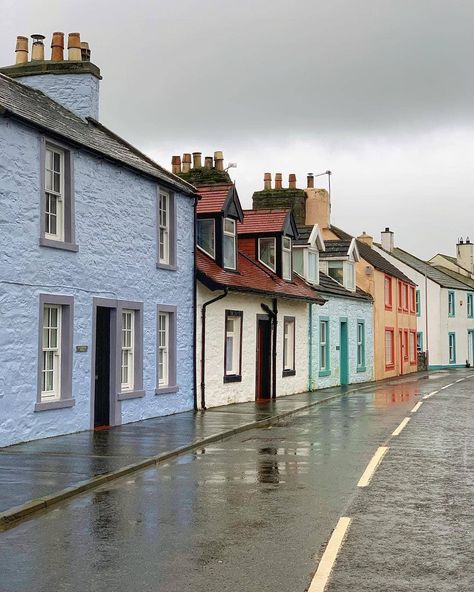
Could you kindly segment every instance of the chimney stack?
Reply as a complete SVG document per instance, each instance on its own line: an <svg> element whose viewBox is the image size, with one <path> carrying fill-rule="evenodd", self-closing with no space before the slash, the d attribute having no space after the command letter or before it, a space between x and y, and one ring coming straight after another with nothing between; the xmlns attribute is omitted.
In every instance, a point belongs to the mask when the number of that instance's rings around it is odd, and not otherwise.
<svg viewBox="0 0 474 592"><path fill-rule="evenodd" d="M23 36L19 36L17 37L15 53L16 51L16 64L23 64L28 62L28 38Z"/></svg>
<svg viewBox="0 0 474 592"><path fill-rule="evenodd" d="M265 173L264 176L264 190L271 190L272 188L272 177L271 173Z"/></svg>
<svg viewBox="0 0 474 592"><path fill-rule="evenodd" d="M178 155L174 156L172 156L172 172L173 174L177 174L181 173L181 157Z"/></svg>
<svg viewBox="0 0 474 592"><path fill-rule="evenodd" d="M64 32L54 32L52 36L51 49L52 49L51 54L51 61L64 61Z"/></svg>
<svg viewBox="0 0 474 592"><path fill-rule="evenodd" d="M394 247L394 232L390 231L389 227L386 227L384 231L381 232L381 240L382 248L386 251L390 253L393 251Z"/></svg>
<svg viewBox="0 0 474 592"><path fill-rule="evenodd" d="M33 40L32 53L32 58L31 56L32 61L44 61L44 45L43 41L45 38L45 36L40 34L35 34L31 36Z"/></svg>
<svg viewBox="0 0 474 592"><path fill-rule="evenodd" d="M81 46L81 57L83 62L90 62L91 50L90 50L88 42L82 42L82 40L80 44Z"/></svg>
<svg viewBox="0 0 474 592"><path fill-rule="evenodd" d="M194 169L198 169L202 168L202 153L200 152L193 152L193 167Z"/></svg>
<svg viewBox="0 0 474 592"><path fill-rule="evenodd" d="M296 189L296 175L294 174L289 174L289 189Z"/></svg>
<svg viewBox="0 0 474 592"><path fill-rule="evenodd" d="M461 238L457 244L456 253L457 265L468 271L472 277L474 274L474 245L468 236L465 241Z"/></svg>
<svg viewBox="0 0 474 592"><path fill-rule="evenodd" d="M182 172L185 173L189 173L191 168L191 153L185 153L183 154L182 165Z"/></svg>
<svg viewBox="0 0 474 592"><path fill-rule="evenodd" d="M81 48L80 33L69 33L68 38L68 61L82 61L82 53Z"/></svg>
<svg viewBox="0 0 474 592"><path fill-rule="evenodd" d="M308 173L307 178L307 188L309 189L313 189L314 187L314 177L313 173Z"/></svg>
<svg viewBox="0 0 474 592"><path fill-rule="evenodd" d="M282 173L276 173L275 176L275 189L277 190L282 189Z"/></svg>
<svg viewBox="0 0 474 592"><path fill-rule="evenodd" d="M206 156L205 159L205 163L204 165L206 169L212 169L213 167L213 160L212 156Z"/></svg>
<svg viewBox="0 0 474 592"><path fill-rule="evenodd" d="M216 170L220 171L224 171L224 161L223 152L221 151L216 151L214 154L214 158L215 166Z"/></svg>
<svg viewBox="0 0 474 592"><path fill-rule="evenodd" d="M369 236L364 230L362 234L363 235L358 236L357 239L358 240L363 243L368 245L368 246L372 247L373 243L373 238L370 234Z"/></svg>

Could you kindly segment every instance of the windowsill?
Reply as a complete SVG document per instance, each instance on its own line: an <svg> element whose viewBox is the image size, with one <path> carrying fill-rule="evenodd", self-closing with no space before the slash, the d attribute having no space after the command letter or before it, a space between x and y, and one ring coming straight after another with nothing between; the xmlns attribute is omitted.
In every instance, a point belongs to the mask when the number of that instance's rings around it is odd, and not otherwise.
<svg viewBox="0 0 474 592"><path fill-rule="evenodd" d="M232 273L239 274L238 270L234 268L228 268L223 266L222 269L227 272Z"/></svg>
<svg viewBox="0 0 474 592"><path fill-rule="evenodd" d="M366 372L366 367L364 366L358 366L356 370L359 373Z"/></svg>
<svg viewBox="0 0 474 592"><path fill-rule="evenodd" d="M331 370L323 370L319 371L319 377L326 377L331 375Z"/></svg>
<svg viewBox="0 0 474 592"><path fill-rule="evenodd" d="M162 263L158 261L156 263L156 268L158 269L162 269L171 271L175 271L177 270L177 266L176 264L166 263Z"/></svg>
<svg viewBox="0 0 474 592"><path fill-rule="evenodd" d="M241 375L225 375L223 378L223 382L226 383L241 382L242 378Z"/></svg>
<svg viewBox="0 0 474 592"><path fill-rule="evenodd" d="M75 399L62 399L47 401L37 402L33 411L38 412L57 409L69 408L75 406Z"/></svg>
<svg viewBox="0 0 474 592"><path fill-rule="evenodd" d="M178 392L179 390L179 386L177 385L173 385L169 386L157 387L155 390L155 395L169 394Z"/></svg>
<svg viewBox="0 0 474 592"><path fill-rule="evenodd" d="M391 305L385 305L385 310L390 311L394 310L393 309L393 306Z"/></svg>
<svg viewBox="0 0 474 592"><path fill-rule="evenodd" d="M124 391L117 394L117 400L126 400L131 399L140 398L145 396L145 390L136 390L134 391Z"/></svg>
<svg viewBox="0 0 474 592"><path fill-rule="evenodd" d="M41 237L39 240L39 246L47 247L74 252L79 252L79 247L77 244L69 243L62 241L58 241Z"/></svg>
<svg viewBox="0 0 474 592"><path fill-rule="evenodd" d="M289 370L283 370L282 374L282 378L283 377L295 376L296 374L296 370L292 369L287 369Z"/></svg>
<svg viewBox="0 0 474 592"><path fill-rule="evenodd" d="M395 368L395 364L393 363L391 364L386 364L385 367L386 370L393 370Z"/></svg>
<svg viewBox="0 0 474 592"><path fill-rule="evenodd" d="M448 318L455 318L455 315L453 314L448 314Z"/></svg>

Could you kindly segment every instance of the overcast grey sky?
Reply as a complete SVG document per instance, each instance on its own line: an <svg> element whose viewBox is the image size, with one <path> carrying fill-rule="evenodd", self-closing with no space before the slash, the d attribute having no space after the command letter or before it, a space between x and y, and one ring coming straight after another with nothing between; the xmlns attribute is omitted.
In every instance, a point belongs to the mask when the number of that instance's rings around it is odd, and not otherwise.
<svg viewBox="0 0 474 592"><path fill-rule="evenodd" d="M250 207L252 191L262 188L264 172L296 173L302 187L307 173L332 169L333 223L356 235L365 230L377 238L385 225L394 229L396 244L426 258L439 251L453 254L458 236L474 235L474 211L472 193L474 182L474 6L473 0L176 0L42 0L1 0L0 61L5 65L13 62L16 34L44 33L49 39L52 31L79 31L92 48L92 60L102 69L101 121L170 168L171 154L198 151L209 154L222 149L226 160L239 163L233 173L244 206Z"/></svg>

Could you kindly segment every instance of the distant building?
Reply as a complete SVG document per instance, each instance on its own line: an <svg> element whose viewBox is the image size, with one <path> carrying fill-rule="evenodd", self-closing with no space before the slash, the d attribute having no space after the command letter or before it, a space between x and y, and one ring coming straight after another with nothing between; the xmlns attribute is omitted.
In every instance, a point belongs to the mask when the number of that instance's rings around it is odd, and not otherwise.
<svg viewBox="0 0 474 592"><path fill-rule="evenodd" d="M68 36L69 59L64 59L64 36L54 33L52 61L44 59L43 37L35 36L30 62L28 54L28 38L17 38L17 64L0 70L0 326L0 447L22 441L119 424L191 409L194 403L193 373L194 189L188 183L171 174L98 122L100 70L89 61L90 52L75 33Z"/></svg>

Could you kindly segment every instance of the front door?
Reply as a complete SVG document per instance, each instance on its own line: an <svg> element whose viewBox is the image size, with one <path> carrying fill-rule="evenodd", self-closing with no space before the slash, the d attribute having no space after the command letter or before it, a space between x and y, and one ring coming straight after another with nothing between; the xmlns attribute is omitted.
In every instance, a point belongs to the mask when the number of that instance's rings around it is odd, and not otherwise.
<svg viewBox="0 0 474 592"><path fill-rule="evenodd" d="M347 385L349 382L349 367L348 344L348 336L347 321L341 321L340 326L340 385Z"/></svg>
<svg viewBox="0 0 474 592"><path fill-rule="evenodd" d="M257 340L256 363L256 401L263 401L271 399L271 321L267 318L263 319L257 318Z"/></svg>
<svg viewBox="0 0 474 592"><path fill-rule="evenodd" d="M95 350L95 380L94 403L94 428L101 428L110 426L110 374L111 362L110 358L111 346L111 308L98 306L96 310L96 327Z"/></svg>

